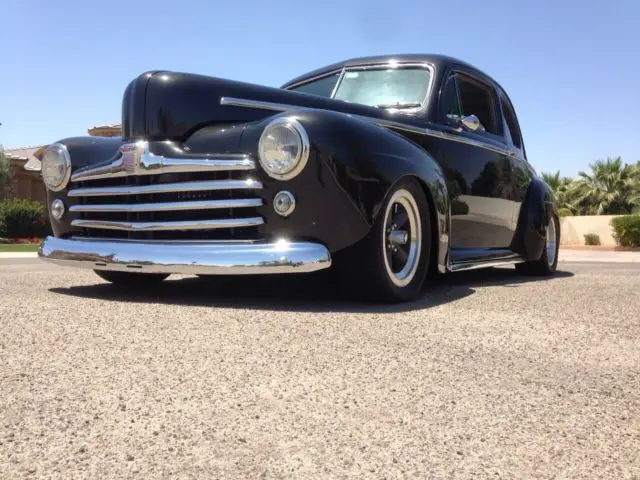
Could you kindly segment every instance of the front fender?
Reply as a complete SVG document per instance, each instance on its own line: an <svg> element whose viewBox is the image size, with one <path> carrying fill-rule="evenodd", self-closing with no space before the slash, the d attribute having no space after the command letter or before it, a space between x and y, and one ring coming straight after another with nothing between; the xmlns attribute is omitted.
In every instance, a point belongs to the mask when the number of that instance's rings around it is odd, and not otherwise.
<svg viewBox="0 0 640 480"><path fill-rule="evenodd" d="M119 137L105 137L80 136L64 138L56 142L65 146L69 154L72 168L72 173L86 166L107 162L114 158L118 153L119 149L125 142ZM76 214L68 211L63 220L59 221L50 215L50 220L53 233L57 236L63 236L68 234L74 230L70 226L70 221L76 217ZM76 203L77 199L70 198L67 194L67 189L57 192L53 192L46 188L48 203L49 206L54 199L61 199L67 207Z"/></svg>
<svg viewBox="0 0 640 480"><path fill-rule="evenodd" d="M280 116L293 116L304 126L308 133L311 145L309 162L301 174L290 181L277 181L260 172L268 195L274 195L279 189L289 189L300 199L299 206L302 210L285 219L279 218L271 212L265 212L269 217L268 224L276 230L298 235L303 234L323 241L332 252L348 247L363 238L368 232L380 211L387 194L394 184L407 175L416 177L422 184L433 208L431 214L440 244L444 242L445 248L440 250L443 266L448 236L449 203L444 174L430 154L400 134L362 118L325 110L298 109L275 115L261 121L248 124L241 141L241 150L257 156L258 139L268 122Z"/></svg>
<svg viewBox="0 0 640 480"><path fill-rule="evenodd" d="M93 165L107 161L115 157L119 149L125 142L119 137L105 137L80 136L76 137L71 137L60 140L56 142L65 145L70 155L73 172L89 165Z"/></svg>

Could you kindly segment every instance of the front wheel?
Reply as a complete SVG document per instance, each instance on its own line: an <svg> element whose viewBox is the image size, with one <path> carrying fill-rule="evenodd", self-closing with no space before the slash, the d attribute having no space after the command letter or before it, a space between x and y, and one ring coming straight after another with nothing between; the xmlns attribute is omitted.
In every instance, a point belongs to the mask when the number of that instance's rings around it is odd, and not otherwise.
<svg viewBox="0 0 640 480"><path fill-rule="evenodd" d="M337 254L336 261L343 285L359 297L368 300L388 302L399 302L412 300L419 295L428 270L431 250L431 228L428 201L420 184L415 179L407 179L398 183L388 195L373 226L367 236L357 244Z"/></svg>
<svg viewBox="0 0 640 480"><path fill-rule="evenodd" d="M552 215L549 224L546 228L545 237L545 246L539 259L534 261L530 261L514 265L517 271L525 275L544 276L549 276L556 272L559 253L560 235L559 221L557 215Z"/></svg>
<svg viewBox="0 0 640 480"><path fill-rule="evenodd" d="M116 285L121 286L141 287L148 286L160 283L167 278L170 274L142 273L125 272L104 270L93 270L97 275L103 279Z"/></svg>

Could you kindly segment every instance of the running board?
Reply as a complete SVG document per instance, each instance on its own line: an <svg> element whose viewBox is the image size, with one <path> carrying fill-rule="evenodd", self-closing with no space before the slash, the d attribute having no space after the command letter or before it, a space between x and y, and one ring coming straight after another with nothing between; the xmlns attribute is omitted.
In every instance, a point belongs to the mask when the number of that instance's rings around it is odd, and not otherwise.
<svg viewBox="0 0 640 480"><path fill-rule="evenodd" d="M454 263L450 263L447 268L448 271L454 272L458 271L478 269L514 265L525 261L519 257L511 258L502 258L478 261L470 261Z"/></svg>

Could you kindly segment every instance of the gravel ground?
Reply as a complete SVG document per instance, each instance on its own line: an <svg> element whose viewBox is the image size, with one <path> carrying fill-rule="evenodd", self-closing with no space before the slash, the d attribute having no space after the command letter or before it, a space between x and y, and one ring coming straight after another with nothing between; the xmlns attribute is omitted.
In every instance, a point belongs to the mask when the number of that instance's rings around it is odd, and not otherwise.
<svg viewBox="0 0 640 480"><path fill-rule="evenodd" d="M61 268L30 259L0 261L0 478L142 478L577 478L640 478L640 264L562 263L557 278L540 280L518 277L512 268L453 275L428 290L422 300L401 306L373 307L347 302L321 278L298 278L215 281L176 277L150 293L116 291L90 272Z"/></svg>

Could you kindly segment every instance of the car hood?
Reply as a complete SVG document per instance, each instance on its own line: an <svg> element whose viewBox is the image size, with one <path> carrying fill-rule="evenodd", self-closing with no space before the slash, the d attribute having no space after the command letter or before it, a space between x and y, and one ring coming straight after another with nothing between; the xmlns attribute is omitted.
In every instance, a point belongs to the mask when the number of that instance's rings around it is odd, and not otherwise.
<svg viewBox="0 0 640 480"><path fill-rule="evenodd" d="M145 72L130 82L125 91L122 104L122 134L124 139L171 140L183 140L194 132L204 127L219 124L234 124L259 120L274 114L274 110L265 109L264 106L241 104L230 102L226 104L221 99L237 99L322 109L377 118L414 123L416 119L409 114L393 113L373 107L292 91L215 77L188 73L165 71Z"/></svg>

